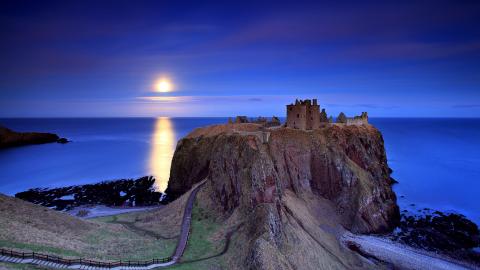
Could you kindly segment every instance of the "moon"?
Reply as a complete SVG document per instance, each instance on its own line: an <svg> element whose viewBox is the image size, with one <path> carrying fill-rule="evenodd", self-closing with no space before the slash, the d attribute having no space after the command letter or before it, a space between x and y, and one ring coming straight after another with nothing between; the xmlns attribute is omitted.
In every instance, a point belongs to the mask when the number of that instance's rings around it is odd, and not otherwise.
<svg viewBox="0 0 480 270"><path fill-rule="evenodd" d="M172 91L173 87L173 85L169 79L165 78L161 78L155 83L155 87L154 87L157 92L165 93L170 92Z"/></svg>

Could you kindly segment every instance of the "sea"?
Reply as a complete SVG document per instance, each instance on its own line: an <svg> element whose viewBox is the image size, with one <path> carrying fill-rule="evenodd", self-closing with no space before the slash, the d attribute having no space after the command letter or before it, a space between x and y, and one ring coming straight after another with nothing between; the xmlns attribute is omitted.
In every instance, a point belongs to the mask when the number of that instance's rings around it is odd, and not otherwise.
<svg viewBox="0 0 480 270"><path fill-rule="evenodd" d="M152 174L156 179L156 190L163 191L167 187L171 162L177 141L196 128L209 125L227 122L227 118L161 118L22 118L0 119L0 124L16 131L52 132L69 139L71 143L34 145L0 150L0 192L9 195L32 188L41 187L57 187L84 184L116 179L135 178ZM387 153L388 162L393 171L393 177L400 183L393 185L401 209L414 213L426 208L462 214L480 225L480 119L444 118L371 118L368 120L382 132Z"/></svg>

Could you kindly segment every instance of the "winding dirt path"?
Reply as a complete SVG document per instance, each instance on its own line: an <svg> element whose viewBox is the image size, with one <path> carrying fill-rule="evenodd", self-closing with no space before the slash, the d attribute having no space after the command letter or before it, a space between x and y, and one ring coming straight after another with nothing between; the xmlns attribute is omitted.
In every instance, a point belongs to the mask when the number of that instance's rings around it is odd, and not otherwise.
<svg viewBox="0 0 480 270"><path fill-rule="evenodd" d="M172 257L172 261L177 262L181 257L185 251L190 233L191 221L191 217L193 206L196 196L196 195L201 188L206 182L206 178L194 189L192 191L189 196L188 200L186 204L182 221L180 236L177 246L174 253Z"/></svg>
<svg viewBox="0 0 480 270"><path fill-rule="evenodd" d="M182 220L180 236L175 250L170 261L162 263L151 264L146 266L133 266L103 267L97 267L85 264L77 264L67 265L37 258L21 258L13 256L3 255L0 256L0 261L13 263L26 264L32 264L44 266L57 269L90 269L95 270L104 269L127 270L144 270L174 265L180 260L187 246L188 240L190 234L191 220L191 216L196 196L198 192L206 182L206 178L196 186L191 192L186 203ZM127 222L125 226L135 226L131 229L139 230L136 226ZM147 233L143 229L141 233ZM156 238L157 236L154 232L149 232L155 234Z"/></svg>

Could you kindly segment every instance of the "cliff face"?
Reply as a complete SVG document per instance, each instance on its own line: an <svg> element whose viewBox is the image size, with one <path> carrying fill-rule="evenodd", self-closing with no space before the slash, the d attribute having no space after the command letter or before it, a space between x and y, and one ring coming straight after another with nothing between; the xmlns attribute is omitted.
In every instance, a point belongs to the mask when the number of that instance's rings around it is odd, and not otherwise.
<svg viewBox="0 0 480 270"><path fill-rule="evenodd" d="M392 229L398 220L399 213L391 183L382 137L379 131L370 125L360 126L330 125L311 131L306 131L283 128L261 130L260 126L253 124L228 124L197 129L179 142L172 162L171 175L167 194L177 196L189 190L193 184L207 177L208 181L204 198L218 206L228 220L234 215L236 220L247 225L239 234L246 246L239 247L239 252L245 252L243 259L236 258L238 265L267 269L289 269L301 259L304 269L314 269L319 267L323 269L361 268L366 267L355 256L341 247L336 239L343 228L360 233L380 233ZM319 256L325 256L321 263L317 260Z"/></svg>

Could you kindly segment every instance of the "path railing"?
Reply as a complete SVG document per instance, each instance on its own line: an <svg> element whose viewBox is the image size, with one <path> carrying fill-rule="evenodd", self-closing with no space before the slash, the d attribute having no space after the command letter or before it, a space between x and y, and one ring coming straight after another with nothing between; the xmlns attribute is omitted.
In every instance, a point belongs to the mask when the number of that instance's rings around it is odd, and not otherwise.
<svg viewBox="0 0 480 270"><path fill-rule="evenodd" d="M143 260L125 260L113 261L109 262L92 260L80 258L76 259L68 259L57 256L33 252L29 253L0 248L0 256L6 256L23 259L36 259L64 265L68 266L73 265L86 265L96 267L110 268L122 266L148 266L153 264L157 264L164 263L171 261L171 257L163 258L159 259Z"/></svg>

